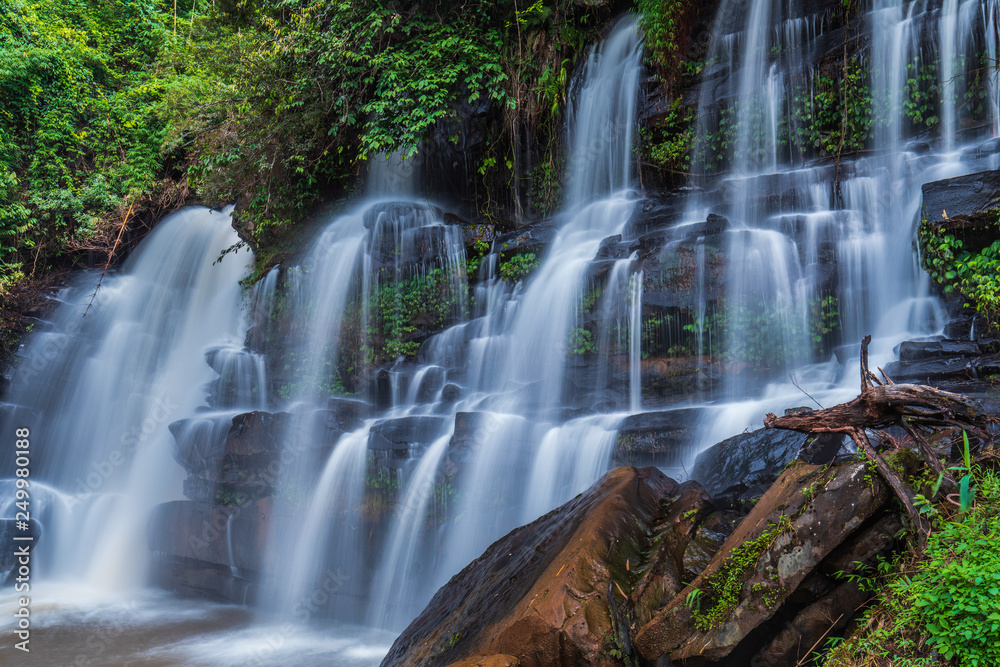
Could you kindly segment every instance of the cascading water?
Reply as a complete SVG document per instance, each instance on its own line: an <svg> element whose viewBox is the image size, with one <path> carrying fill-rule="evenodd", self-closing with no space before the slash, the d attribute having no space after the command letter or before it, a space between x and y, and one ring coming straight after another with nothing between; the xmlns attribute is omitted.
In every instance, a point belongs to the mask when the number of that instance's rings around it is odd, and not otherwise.
<svg viewBox="0 0 1000 667"><path fill-rule="evenodd" d="M809 399L787 381L789 374L811 394L830 404L856 392L856 358L844 366L817 357L815 346L832 326L845 344L871 333L873 365L892 360L894 345L904 339L936 332L945 324L944 308L930 296L926 277L912 251L922 183L989 168L993 158L958 157L957 147L995 131L996 114L991 110L996 81L984 82L987 112L976 112L970 85L983 53L990 54L998 37L993 28L996 8L980 2L947 1L938 6L918 0L878 0L863 18L848 19L849 30L870 35L870 51L857 65L849 64L844 76L862 77L848 67L863 67L871 90L871 123L864 153L848 154L834 161L807 157L811 148L800 143L809 135L802 123L826 85L821 74L808 68L818 44L824 43L828 18L797 16L798 8L769 0L726 0L721 5L707 56L713 72L702 89L696 148L698 179L704 190L691 198L686 219L703 220L711 211L729 218L724 299L717 304L729 322L724 355L733 362L758 368L749 379L744 371L727 379L729 434L759 425L764 412L782 403L795 404ZM936 115L914 116L914 95L932 96L918 87L937 83ZM701 441L706 446L725 436L714 422L704 429ZM718 136L729 136L730 151L714 152Z"/></svg>
<svg viewBox="0 0 1000 667"><path fill-rule="evenodd" d="M329 455L317 452L297 457L282 473L281 487L306 489L306 499L278 500L274 513L288 517L271 534L265 598L289 612L314 589L324 572L344 571L350 578L330 612L353 620L365 612L370 622L397 628L415 614L438 586L504 532L580 492L607 468L620 415L589 417L563 424L568 401L564 369L568 342L579 320L588 270L602 240L623 230L637 199L631 192L631 153L641 52L634 19L627 19L590 55L576 80L570 114L570 167L567 205L551 248L532 280L513 289L498 277L496 253L483 258L473 307L466 300L464 240L458 227L443 224L434 206L414 199L406 182L416 172L393 176L405 163L380 160L369 176L389 186L370 188L367 198L326 226L285 292L302 330L287 332L283 359L303 369L289 375L299 386L289 389L280 374L271 382L282 388L298 425L286 440L294 452L296 440L323 441L321 413L339 409L345 398L326 405L324 397L351 389L322 384L348 366L340 350L356 348L398 356L408 349L403 315L413 310L414 291L431 285L449 312L435 312L445 329L421 345L418 364L399 361L378 378L368 418L334 439ZM381 530L379 509L357 495L362 484L369 489L383 483L397 489L393 519ZM435 528L433 517L439 505L457 493L452 522ZM458 446L457 423L467 419L479 425L470 441ZM459 450L468 448L461 476L452 477ZM550 465L552 457L575 459L572 464ZM386 534L370 544L362 535ZM546 491L523 500L529 488ZM365 359L351 360L354 374Z"/></svg>
<svg viewBox="0 0 1000 667"><path fill-rule="evenodd" d="M107 276L98 290L94 275L60 294L61 306L32 340L15 377L4 428L30 427L35 453L32 479L52 487L43 507L35 506L39 517L45 517L46 533L35 560L50 578L73 578L111 589L142 585L148 556L145 534L149 511L160 502L181 497L182 470L173 459L174 442L167 425L194 413L208 393L203 387L220 376L212 367L228 369L238 365L249 380L235 388L228 400L235 403L262 389L263 377L256 361L230 352L244 332L239 281L250 268L247 255L218 257L238 240L226 213L193 207L165 219L119 273Z"/></svg>

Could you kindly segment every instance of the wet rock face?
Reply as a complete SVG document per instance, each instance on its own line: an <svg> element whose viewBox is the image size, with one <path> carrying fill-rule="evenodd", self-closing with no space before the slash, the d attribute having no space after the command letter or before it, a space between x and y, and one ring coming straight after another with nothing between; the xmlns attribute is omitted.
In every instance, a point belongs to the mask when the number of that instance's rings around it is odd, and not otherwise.
<svg viewBox="0 0 1000 667"><path fill-rule="evenodd" d="M613 455L614 462L620 465L643 466L651 465L662 467L677 465L694 435L702 411L698 409L679 409L674 410L642 413L631 415L624 419L617 434Z"/></svg>
<svg viewBox="0 0 1000 667"><path fill-rule="evenodd" d="M526 667L620 664L610 654L608 642L614 633L607 590L616 591L616 612L628 613L620 593L627 591L643 560L656 525L673 513L682 516L692 501L698 513L707 511L707 495L694 483L681 487L655 469L618 468L608 473L588 491L554 511L498 540L480 557L442 588L424 611L398 638L382 665L422 665L480 664L478 656L510 655Z"/></svg>
<svg viewBox="0 0 1000 667"><path fill-rule="evenodd" d="M724 660L754 631L772 618L806 581L813 571L886 503L889 494L881 483L869 475L864 463L854 462L830 468L800 464L786 470L726 541L704 571L644 625L635 637L635 646L647 661L666 655L673 661L699 657L710 662ZM687 603L690 593L700 591L695 610Z"/></svg>
<svg viewBox="0 0 1000 667"><path fill-rule="evenodd" d="M945 338L917 341L904 341L898 348L899 360L885 366L885 373L896 383L908 382L928 385L939 389L971 395L984 402L984 407L989 408L995 404L995 397L992 390L992 383L1000 373L1000 341L995 338L981 337L974 340L960 340Z"/></svg>
<svg viewBox="0 0 1000 667"><path fill-rule="evenodd" d="M264 499L240 508L225 508L205 502L177 501L161 504L155 508L150 519L148 532L149 548L159 559L159 584L184 595L192 595L227 602L246 602L261 569L271 508L270 499Z"/></svg>
<svg viewBox="0 0 1000 667"><path fill-rule="evenodd" d="M716 509L705 488L695 481L677 484L655 469L617 468L576 499L502 538L438 592L423 613L402 633L383 662L383 667L402 665L618 665L623 656L653 664L671 664L694 659L699 666L738 667L753 664L777 666L796 664L827 631L833 618L841 631L867 596L842 577L892 550L902 522L885 508L890 494L863 462L852 461L832 466L795 463L784 470L745 519L735 512ZM693 609L689 596L700 590ZM636 416L640 422L663 417Z"/></svg>
<svg viewBox="0 0 1000 667"><path fill-rule="evenodd" d="M713 496L724 494L738 496L745 492L756 488L765 489L778 478L784 468L794 459L813 464L822 464L830 462L841 448L843 437L830 435L812 436L791 431L760 429L752 432L740 434L714 445L698 456L691 474L692 478L702 483Z"/></svg>
<svg viewBox="0 0 1000 667"><path fill-rule="evenodd" d="M1000 170L977 173L928 183L922 186L923 198L923 218L930 224L963 240L965 250L979 252L996 238L995 224L1000 212Z"/></svg>

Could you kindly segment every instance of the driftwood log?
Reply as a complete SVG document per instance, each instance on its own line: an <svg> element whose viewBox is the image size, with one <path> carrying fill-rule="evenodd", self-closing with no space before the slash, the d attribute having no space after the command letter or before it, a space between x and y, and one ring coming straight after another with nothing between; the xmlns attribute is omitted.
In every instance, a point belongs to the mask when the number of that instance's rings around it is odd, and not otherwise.
<svg viewBox="0 0 1000 667"><path fill-rule="evenodd" d="M869 440L868 431L899 425L910 435L927 465L949 483L954 484L938 455L925 437L926 433L945 428L960 428L978 435L985 433L986 418L982 409L974 400L962 395L939 390L926 385L894 384L883 372L884 383L868 369L868 351L871 335L862 340L861 363L861 394L854 400L829 408L780 416L769 414L764 419L765 427L791 430L808 433L840 433L848 435L876 466L880 474L891 487L904 506L923 544L928 533L926 523L914 505L914 491L886 462Z"/></svg>

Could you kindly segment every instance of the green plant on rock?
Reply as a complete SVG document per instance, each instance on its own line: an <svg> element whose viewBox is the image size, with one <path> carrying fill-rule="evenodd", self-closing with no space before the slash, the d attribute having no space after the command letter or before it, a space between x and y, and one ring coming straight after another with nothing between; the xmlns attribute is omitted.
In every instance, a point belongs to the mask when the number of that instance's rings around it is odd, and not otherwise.
<svg viewBox="0 0 1000 667"><path fill-rule="evenodd" d="M491 247L489 243L481 239L477 239L472 243L471 253L467 253L466 265L467 269L467 280L471 283L478 279L478 275L482 260L485 256L489 254Z"/></svg>
<svg viewBox="0 0 1000 667"><path fill-rule="evenodd" d="M767 530L754 540L748 540L732 550L718 570L704 580L700 593L694 599L698 604L692 607L692 591L687 601L692 610L692 616L696 627L704 633L717 627L727 620L740 603L742 590L748 574L756 565L761 556L771 547L780 535L791 529L791 519L783 514L776 524L772 524Z"/></svg>
<svg viewBox="0 0 1000 667"><path fill-rule="evenodd" d="M594 342L592 332L585 328L577 327L570 331L567 342L567 349L569 354L579 356L594 353L598 351L598 344Z"/></svg>
<svg viewBox="0 0 1000 667"><path fill-rule="evenodd" d="M468 307L464 276L453 276L451 272L441 268L435 268L425 273L401 280L390 280L376 290L370 310L378 316L370 326L368 334L371 340L380 341L379 358L370 360L372 364L402 356L414 356L419 348L419 343L413 340L407 340L408 336L423 331L442 329L450 323L467 315Z"/></svg>
<svg viewBox="0 0 1000 667"><path fill-rule="evenodd" d="M529 181L528 197L531 204L541 215L550 215L557 210L562 197L562 174L565 161L558 157L552 157L534 166L528 175Z"/></svg>
<svg viewBox="0 0 1000 667"><path fill-rule="evenodd" d="M966 249L962 239L951 233L946 233L943 227L924 220L920 227L919 234L923 267L935 282L941 285L945 293L959 292L968 299L967 306L972 308L986 320L991 329L995 329L1000 323L1000 240L994 242L975 253ZM994 225L1000 229L1000 220Z"/></svg>
<svg viewBox="0 0 1000 667"><path fill-rule="evenodd" d="M639 0L638 9L641 15L640 24L645 36L645 43L650 55L649 60L657 69L665 71L676 67L680 60L680 37L685 11L691 4L680 0Z"/></svg>
<svg viewBox="0 0 1000 667"><path fill-rule="evenodd" d="M809 304L810 316L810 334L813 351L818 354L828 351L831 345L833 335L840 325L838 300L836 296L830 295L823 297L818 297L811 299Z"/></svg>
<svg viewBox="0 0 1000 667"><path fill-rule="evenodd" d="M694 146L694 132L693 121L695 114L694 110L688 107L682 106L682 100L678 98L672 102L663 117L653 126L643 128L641 147L644 159L648 160L659 172L686 176L690 171L692 150Z"/></svg>
<svg viewBox="0 0 1000 667"><path fill-rule="evenodd" d="M521 281L527 277L539 267L541 262L534 253L517 254L500 265L500 275L502 279L510 283L516 283Z"/></svg>

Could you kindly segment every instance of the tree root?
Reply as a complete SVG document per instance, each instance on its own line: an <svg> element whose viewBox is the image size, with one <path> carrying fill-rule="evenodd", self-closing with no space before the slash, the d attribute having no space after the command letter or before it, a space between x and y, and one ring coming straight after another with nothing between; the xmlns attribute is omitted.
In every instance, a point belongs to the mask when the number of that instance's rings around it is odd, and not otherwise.
<svg viewBox="0 0 1000 667"><path fill-rule="evenodd" d="M791 430L808 433L840 433L848 435L875 465L879 473L899 498L918 533L921 546L925 545L929 527L914 505L914 490L888 465L869 440L867 431L895 426L901 427L910 435L927 466L952 486L954 483L936 452L925 437L923 433L945 428L959 428L980 436L985 435L986 417L977 402L963 395L942 391L926 385L894 384L882 372L884 383L868 369L868 351L871 335L862 340L861 363L861 394L847 403L820 410L803 412L778 417L772 413L764 418L765 427Z"/></svg>

